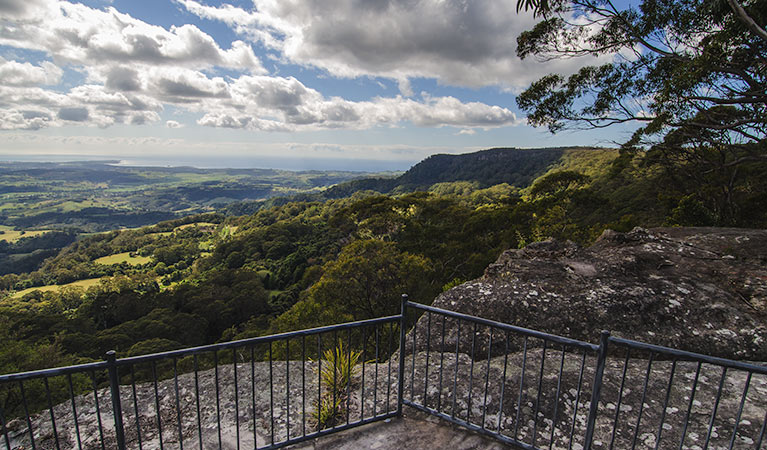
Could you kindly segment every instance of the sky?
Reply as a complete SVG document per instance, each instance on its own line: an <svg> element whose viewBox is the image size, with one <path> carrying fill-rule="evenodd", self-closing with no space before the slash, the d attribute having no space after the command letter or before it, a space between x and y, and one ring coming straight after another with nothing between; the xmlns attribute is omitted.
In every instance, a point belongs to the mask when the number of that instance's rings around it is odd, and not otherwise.
<svg viewBox="0 0 767 450"><path fill-rule="evenodd" d="M526 124L525 114L516 107L515 96L539 77L552 72L570 74L594 59L573 59L545 62L515 57L517 35L536 23L530 13L516 14L516 1L501 0L195 0L0 0L0 160L31 160L118 159L127 164L190 165L201 167L269 167L293 169L403 170L433 153L461 153L494 147L531 147L585 145L609 146L627 137L628 129L569 132L554 135Z"/></svg>

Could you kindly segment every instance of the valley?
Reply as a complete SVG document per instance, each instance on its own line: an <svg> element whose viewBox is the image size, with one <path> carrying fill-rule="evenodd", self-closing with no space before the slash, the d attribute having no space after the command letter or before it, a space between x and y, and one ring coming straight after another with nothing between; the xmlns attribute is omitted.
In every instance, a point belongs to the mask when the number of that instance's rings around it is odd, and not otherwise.
<svg viewBox="0 0 767 450"><path fill-rule="evenodd" d="M4 228L6 239L0 241L5 262L0 280L0 342L0 371L11 372L100 359L108 349L129 356L398 313L400 293L407 292L412 300L429 305L439 293L478 277L505 251L551 238L590 244L606 229L626 232L637 226L684 225L697 218L680 209L685 200L663 173L626 160L614 149L566 148L562 149L494 149L462 155L438 155L425 160L400 176L346 179L353 174L298 174L295 180L272 178L272 191L306 189L289 195L251 200L230 198L218 208L197 198L195 213L185 214L186 208L167 211L175 217L140 226L94 231L106 225L91 223L84 229L37 222L38 230ZM115 205L140 205L140 189L126 189L122 197L107 187L102 195ZM15 205L18 217L40 217L36 202L26 214L21 203ZM141 202L160 202L166 185ZM88 221L88 208L67 213ZM125 206L126 215L143 211L137 206ZM107 168L105 173L118 178L127 174ZM172 192L190 192L191 188L175 185ZM339 183L323 189L318 186L331 180ZM157 170L166 179L180 176ZM57 201L68 202L62 190ZM47 186L51 179L41 179L40 186ZM34 190L28 177L26 190Z"/></svg>

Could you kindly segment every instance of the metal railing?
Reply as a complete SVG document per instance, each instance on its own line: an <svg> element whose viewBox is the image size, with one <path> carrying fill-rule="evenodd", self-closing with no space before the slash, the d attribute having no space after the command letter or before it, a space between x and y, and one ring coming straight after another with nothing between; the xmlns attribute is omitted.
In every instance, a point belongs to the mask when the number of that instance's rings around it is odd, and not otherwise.
<svg viewBox="0 0 767 450"><path fill-rule="evenodd" d="M763 449L767 424L767 367L618 338L603 332L597 345L406 301L406 310L418 312L410 321L419 318L403 341L405 371L403 404L407 405L523 449L688 449Z"/></svg>
<svg viewBox="0 0 767 450"><path fill-rule="evenodd" d="M113 449L192 449L231 447L267 449L278 448L357 426L397 416L397 367L393 367L390 356L395 353L401 319L400 315L147 355L116 359L114 352L109 352L104 362L0 376L0 395L5 404L0 411L0 448ZM89 394L83 391L87 383Z"/></svg>
<svg viewBox="0 0 767 450"><path fill-rule="evenodd" d="M277 448L402 414L403 404L523 449L604 449L762 448L767 422L767 367L728 360L613 337L604 331L598 345L410 302L403 296L400 315L148 355L117 359L112 351L103 362L0 376L0 450L28 448L127 449Z"/></svg>

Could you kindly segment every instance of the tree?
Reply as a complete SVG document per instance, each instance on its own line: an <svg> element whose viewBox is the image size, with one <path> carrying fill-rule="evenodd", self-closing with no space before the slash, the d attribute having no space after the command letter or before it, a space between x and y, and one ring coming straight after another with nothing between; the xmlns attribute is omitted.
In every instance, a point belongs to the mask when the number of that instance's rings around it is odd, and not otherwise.
<svg viewBox="0 0 767 450"><path fill-rule="evenodd" d="M399 313L400 295L407 292L415 301L430 301L432 292L428 282L430 270L430 263L426 258L398 251L394 243L373 239L356 241L344 247L337 260L327 264L320 280L309 291L309 301L317 306L336 322L343 317L358 320Z"/></svg>
<svg viewBox="0 0 767 450"><path fill-rule="evenodd" d="M519 106L529 113L528 120L533 126L547 126L552 133L568 128L600 128L622 123L638 123L638 130L622 148L627 154L645 150L655 163L663 164L674 176L685 178L694 190L702 179L713 189L695 193L717 217L720 224L743 224L742 205L751 201L737 194L746 192L747 174L756 163L762 171L767 167L767 32L767 0L752 0L742 4L737 0L644 0L636 7L619 8L610 0L519 0L518 9L533 9L542 19L535 27L519 35L517 53L522 58L533 56L544 59L593 55L608 63L585 67L568 77L552 73L535 82L517 98Z"/></svg>

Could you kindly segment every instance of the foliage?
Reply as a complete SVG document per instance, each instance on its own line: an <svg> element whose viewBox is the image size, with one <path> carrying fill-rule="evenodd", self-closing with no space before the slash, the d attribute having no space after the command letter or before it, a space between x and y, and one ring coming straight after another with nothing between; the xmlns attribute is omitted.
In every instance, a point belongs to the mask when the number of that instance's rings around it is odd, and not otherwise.
<svg viewBox="0 0 767 450"><path fill-rule="evenodd" d="M325 394L320 397L319 401L314 400L315 407L311 414L311 421L315 423L315 428L318 432L323 429L330 428L338 424L344 415L343 403L344 399L343 397L336 397L334 401L332 396Z"/></svg>
<svg viewBox="0 0 767 450"><path fill-rule="evenodd" d="M362 352L344 348L343 340L339 340L336 346L323 352L323 357L318 368L322 394L319 400L315 400L315 408L312 413L312 417L318 431L335 425L345 414L345 405L347 398L347 394L350 389L352 380L361 370L359 364Z"/></svg>
<svg viewBox="0 0 767 450"><path fill-rule="evenodd" d="M759 0L741 4L738 0L695 1L643 0L637 5L618 9L613 2L602 0L519 0L518 8L533 9L542 19L535 27L519 35L517 51L520 57L533 56L544 59L590 55L607 62L597 66L587 66L568 77L556 74L548 75L535 82L517 98L519 106L529 113L528 120L533 125L546 126L553 132L572 127L599 128L622 123L637 124L635 135L622 147L626 157L639 151L647 151L645 164L662 166L668 184L678 184L677 202L692 194L720 225L763 225L767 219L763 213L753 218L753 210L745 210L745 205L764 203L764 185L758 181L767 168L767 73L762 62L767 58L767 1Z"/></svg>

